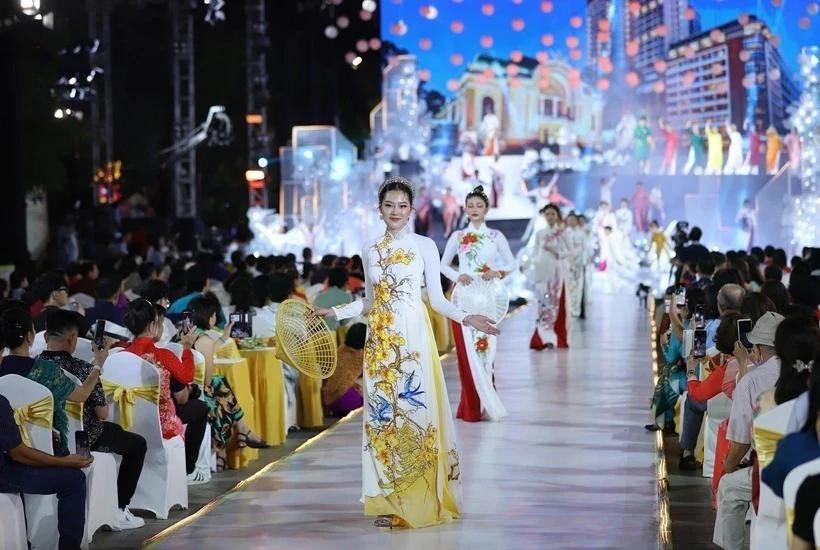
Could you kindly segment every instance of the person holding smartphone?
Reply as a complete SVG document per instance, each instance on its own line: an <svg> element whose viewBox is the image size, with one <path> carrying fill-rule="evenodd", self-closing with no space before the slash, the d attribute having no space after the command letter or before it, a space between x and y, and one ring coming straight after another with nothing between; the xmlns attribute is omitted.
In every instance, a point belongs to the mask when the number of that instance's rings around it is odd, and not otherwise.
<svg viewBox="0 0 820 550"><path fill-rule="evenodd" d="M118 512L112 528L116 530L134 529L144 526L144 520L132 514L128 508L137 486L142 470L147 448L146 440L142 436L125 430L117 423L107 422L109 410L101 382L97 381L83 408L83 430L89 451L106 452L120 455L122 459L119 467L117 480ZM40 357L49 360L80 379L86 379L94 368L101 369L108 355L109 347L102 341L97 342L94 351L94 365L73 356L76 349L82 322L79 315L70 311L57 310L49 316L46 334L47 349L41 353Z"/></svg>

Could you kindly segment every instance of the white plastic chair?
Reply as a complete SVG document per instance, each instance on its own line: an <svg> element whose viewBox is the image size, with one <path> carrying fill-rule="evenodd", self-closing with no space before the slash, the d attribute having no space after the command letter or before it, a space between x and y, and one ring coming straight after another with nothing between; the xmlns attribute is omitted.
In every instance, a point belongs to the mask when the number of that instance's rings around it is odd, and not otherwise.
<svg viewBox="0 0 820 550"><path fill-rule="evenodd" d="M18 550L27 548L27 538L24 508L22 500L18 494L4 493L0 493L0 518L2 518L2 528L0 528L0 550Z"/></svg>
<svg viewBox="0 0 820 550"><path fill-rule="evenodd" d="M702 476L706 478L711 478L714 472L715 452L717 440L717 434L720 423L729 416L732 402L725 394L721 392L707 402L707 409L704 427L704 455Z"/></svg>
<svg viewBox="0 0 820 550"><path fill-rule="evenodd" d="M58 534L55 528L57 521L57 500L55 495L37 495L25 494L24 498L28 529L28 538L33 547L47 549L56 548L58 543ZM12 408L16 409L36 402L48 397L53 399L51 392L46 387L26 378L16 375L10 374L0 378L0 393L7 398ZM44 427L31 423L27 423L26 428L30 437L32 447L47 454L53 454L52 431L50 427Z"/></svg>
<svg viewBox="0 0 820 550"><path fill-rule="evenodd" d="M797 494L801 485L802 485L806 478L820 474L820 459L816 459L800 465L794 469L786 476L783 489L785 506L787 510L794 510ZM815 533L815 543L820 542L820 538L817 537ZM786 525L786 529L790 532L792 525ZM817 518L815 518L815 531L817 530Z"/></svg>
<svg viewBox="0 0 820 550"><path fill-rule="evenodd" d="M117 519L118 505L118 496L116 491L118 472L118 463L114 455L110 453L92 452L94 460L91 465L83 470L86 476L86 510L85 541L91 543L94 533L103 525L112 526ZM76 431L84 429L83 421L72 417L69 413L68 418L68 447L70 453L76 454L76 443L74 435ZM68 371L62 371L78 385L82 385L80 380Z"/></svg>
<svg viewBox="0 0 820 550"><path fill-rule="evenodd" d="M766 484L761 482L758 508L756 516L752 522L750 550L775 550L787 548L787 539L784 500L778 497ZM791 400L763 413L754 420L754 427L782 434L786 432L789 419L796 400ZM761 470L765 466L761 464Z"/></svg>
<svg viewBox="0 0 820 550"><path fill-rule="evenodd" d="M163 439L157 404L138 398L134 406L133 415L133 424L128 430L144 437L148 448L142 472L130 508L150 511L160 519L167 519L169 510L175 505L179 505L182 509L187 509L188 505L184 440L180 437ZM121 352L108 357L104 366L104 378L108 381L127 388L146 386L158 386L160 380L157 368L134 354L127 352ZM114 412L113 418L119 421L119 411L113 406Z"/></svg>

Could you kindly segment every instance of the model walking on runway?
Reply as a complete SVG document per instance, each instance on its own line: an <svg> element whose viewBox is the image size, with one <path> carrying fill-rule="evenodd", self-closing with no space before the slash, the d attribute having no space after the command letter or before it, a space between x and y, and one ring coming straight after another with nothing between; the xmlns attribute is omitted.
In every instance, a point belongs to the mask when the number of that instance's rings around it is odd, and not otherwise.
<svg viewBox="0 0 820 550"><path fill-rule="evenodd" d="M566 267L566 260L569 254L569 248L563 226L560 209L555 205L549 203L542 211L547 223L545 227L536 234L533 249L529 256L533 258L534 264L535 291L538 302L538 317L535 330L529 348L540 350L547 348L568 348L569 318L567 294L564 282Z"/></svg>
<svg viewBox="0 0 820 550"><path fill-rule="evenodd" d="M441 314L466 326L494 336L499 333L486 316L464 314L446 299L442 293L438 252L433 240L413 233L409 223L415 192L410 182L403 177L390 177L379 188L379 209L386 226L384 234L367 242L362 255L365 271L366 297L346 305L316 310L316 314L341 320L368 313L369 329L364 351L363 478L362 498L365 516L378 516L375 525L381 527L425 527L461 517L461 491L459 457L456 447L452 416L437 349L422 293L425 285L430 305Z"/></svg>
<svg viewBox="0 0 820 550"><path fill-rule="evenodd" d="M452 234L447 242L441 262L441 271L446 277L460 285L468 286L479 278L485 280L502 279L517 266L505 236L499 231L487 227L485 223L489 200L483 188L478 186L466 196L465 208L469 222L468 227ZM451 322L457 353L459 372L462 388L457 417L468 422L476 422L485 418L496 422L506 415L506 411L494 387L493 378L493 365L497 347L497 338L475 329L462 329L459 323ZM458 255L458 272L449 266Z"/></svg>

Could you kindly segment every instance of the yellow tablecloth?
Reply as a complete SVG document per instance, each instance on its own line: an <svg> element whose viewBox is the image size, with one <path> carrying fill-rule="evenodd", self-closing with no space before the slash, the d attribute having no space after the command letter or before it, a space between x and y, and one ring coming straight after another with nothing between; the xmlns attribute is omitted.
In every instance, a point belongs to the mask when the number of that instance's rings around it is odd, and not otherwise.
<svg viewBox="0 0 820 550"><path fill-rule="evenodd" d="M279 445L285 441L287 430L285 415L286 398L284 388L284 380L281 363L276 357L273 348L261 348L249 350L239 350L239 354L247 361L250 377L250 390L255 400L254 421L254 431L271 445Z"/></svg>
<svg viewBox="0 0 820 550"><path fill-rule="evenodd" d="M297 387L297 411L298 417L297 422L300 427L305 428L322 427L324 418L321 397L322 380L301 374L300 375Z"/></svg>
<svg viewBox="0 0 820 550"><path fill-rule="evenodd" d="M257 407L251 388L250 370L247 362L244 358L230 359L216 358L214 362L214 374L219 374L225 376L233 391L234 395L245 414L244 420L251 430L258 433L256 429L255 411ZM233 442L227 453L228 467L235 469L243 468L251 461L258 458L258 450L247 447L239 449Z"/></svg>

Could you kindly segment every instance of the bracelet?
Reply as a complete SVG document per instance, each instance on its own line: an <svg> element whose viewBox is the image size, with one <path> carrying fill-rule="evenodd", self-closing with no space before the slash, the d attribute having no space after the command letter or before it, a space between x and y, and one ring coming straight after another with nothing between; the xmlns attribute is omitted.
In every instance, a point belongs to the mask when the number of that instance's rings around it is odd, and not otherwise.
<svg viewBox="0 0 820 550"><path fill-rule="evenodd" d="M506 272L502 270L500 270L497 272L499 275L499 279L504 279L506 275Z"/></svg>

